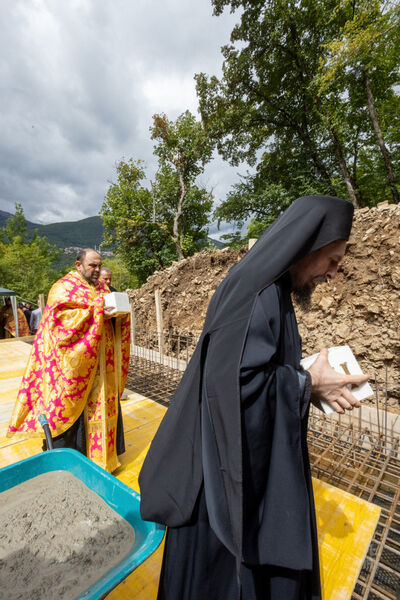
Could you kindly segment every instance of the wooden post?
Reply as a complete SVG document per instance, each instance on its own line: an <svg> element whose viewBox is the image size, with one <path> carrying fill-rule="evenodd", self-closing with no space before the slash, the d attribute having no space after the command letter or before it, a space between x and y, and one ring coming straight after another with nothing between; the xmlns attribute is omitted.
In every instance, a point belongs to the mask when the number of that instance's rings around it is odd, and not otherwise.
<svg viewBox="0 0 400 600"><path fill-rule="evenodd" d="M39 294L38 303L40 310L41 308L42 315L43 315L45 307L45 303L44 294Z"/></svg>
<svg viewBox="0 0 400 600"><path fill-rule="evenodd" d="M163 337L163 318L161 302L161 295L160 290L155 290L155 297L156 319L157 325L158 343L160 358L162 357L163 353L164 342Z"/></svg>
<svg viewBox="0 0 400 600"><path fill-rule="evenodd" d="M248 250L249 250L253 247L256 242L257 242L258 238L250 238L248 241Z"/></svg>

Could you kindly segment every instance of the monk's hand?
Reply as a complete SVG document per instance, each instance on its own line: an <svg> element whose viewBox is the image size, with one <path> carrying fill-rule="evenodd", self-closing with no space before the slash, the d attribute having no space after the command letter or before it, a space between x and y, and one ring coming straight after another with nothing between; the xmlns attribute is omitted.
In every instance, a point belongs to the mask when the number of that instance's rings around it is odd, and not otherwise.
<svg viewBox="0 0 400 600"><path fill-rule="evenodd" d="M324 348L320 352L317 358L314 362L308 369L312 379L312 393L320 399L328 402L333 409L339 413L343 413L347 410L351 410L355 407L359 407L360 403L351 392L351 386L356 386L369 380L369 375L362 374L356 375L348 375L339 373L333 369L328 360L328 349Z"/></svg>
<svg viewBox="0 0 400 600"><path fill-rule="evenodd" d="M115 307L111 306L106 306L108 307L104 307L104 318L105 320L109 319L113 317L112 311L114 311Z"/></svg>

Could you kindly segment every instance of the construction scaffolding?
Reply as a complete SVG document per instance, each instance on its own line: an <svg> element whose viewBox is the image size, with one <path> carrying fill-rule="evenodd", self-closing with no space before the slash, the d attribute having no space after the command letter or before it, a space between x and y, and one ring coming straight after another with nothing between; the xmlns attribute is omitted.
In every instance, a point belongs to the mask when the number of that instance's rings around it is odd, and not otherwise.
<svg viewBox="0 0 400 600"><path fill-rule="evenodd" d="M400 600L400 414L390 413L387 409L391 392L399 386L386 378L384 382L374 381L370 382L375 392L375 406L365 406L350 414L326 416L314 407L310 410L308 445L313 476L381 507L381 516L352 596L352 600ZM131 348L131 365L127 387L163 404L168 404L180 380L197 342L197 337L173 333L163 334L156 332L136 333Z"/></svg>

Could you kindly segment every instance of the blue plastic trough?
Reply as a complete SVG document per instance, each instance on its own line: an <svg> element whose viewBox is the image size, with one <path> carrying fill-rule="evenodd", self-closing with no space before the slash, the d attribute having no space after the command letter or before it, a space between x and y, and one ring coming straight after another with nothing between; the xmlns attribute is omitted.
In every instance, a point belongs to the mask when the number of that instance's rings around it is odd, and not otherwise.
<svg viewBox="0 0 400 600"><path fill-rule="evenodd" d="M75 450L67 449L56 449L33 456L0 469L0 493L34 477L48 472L64 470L70 472L101 497L107 504L127 521L133 528L135 532L135 538L133 547L130 553L106 574L83 593L78 596L76 600L99 600L103 598L153 553L161 543L164 533L164 527L154 523L143 521L140 516L140 495Z"/></svg>

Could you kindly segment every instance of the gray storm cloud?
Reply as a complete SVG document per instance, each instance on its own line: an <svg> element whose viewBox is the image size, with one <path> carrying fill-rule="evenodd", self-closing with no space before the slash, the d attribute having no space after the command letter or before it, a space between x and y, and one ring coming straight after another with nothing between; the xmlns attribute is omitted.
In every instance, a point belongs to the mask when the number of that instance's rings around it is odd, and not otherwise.
<svg viewBox="0 0 400 600"><path fill-rule="evenodd" d="M123 157L143 158L150 177L155 167L149 130L153 113L162 111L174 119L187 108L196 113L197 105L193 75L198 71L219 75L222 61L219 47L228 42L236 17L229 14L217 18L212 16L211 2L203 0L148 0L101 2L94 0L31 0L4 0L0 30L1 67L0 72L0 209L13 213L15 202L21 202L28 220L44 223L84 218L98 213L118 161ZM203 182L213 188L216 198L222 199L232 183L237 180L236 171L217 158L207 169Z"/></svg>

